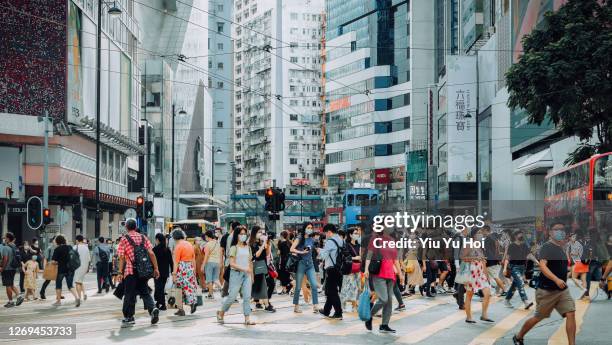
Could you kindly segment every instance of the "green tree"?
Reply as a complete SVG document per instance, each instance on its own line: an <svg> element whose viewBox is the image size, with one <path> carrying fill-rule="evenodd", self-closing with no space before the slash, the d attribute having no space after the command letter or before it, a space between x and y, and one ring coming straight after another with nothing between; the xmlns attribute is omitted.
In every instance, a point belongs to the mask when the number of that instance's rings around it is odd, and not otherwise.
<svg viewBox="0 0 612 345"><path fill-rule="evenodd" d="M509 94L509 105L512 109L523 108L528 112L529 122L540 125L548 117L565 136L576 135L582 142L565 163L573 163L587 158L596 153L612 151L612 0L570 0L557 11L546 13L542 24L523 39L524 52L519 61L510 68L506 75ZM590 142L594 134L598 142Z"/></svg>

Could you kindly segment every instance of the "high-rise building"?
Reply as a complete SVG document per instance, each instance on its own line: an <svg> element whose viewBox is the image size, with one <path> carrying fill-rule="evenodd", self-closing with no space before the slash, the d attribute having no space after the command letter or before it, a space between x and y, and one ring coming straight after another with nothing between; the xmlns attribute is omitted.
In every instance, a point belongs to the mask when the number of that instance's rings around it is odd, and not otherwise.
<svg viewBox="0 0 612 345"><path fill-rule="evenodd" d="M236 193L260 192L274 184L285 189L285 194L319 194L322 175L321 138L320 112L321 72L320 50L323 10L323 0L310 0L299 2L275 0L239 0L234 2L234 78L235 87L234 104L234 156L236 167Z"/></svg>
<svg viewBox="0 0 612 345"><path fill-rule="evenodd" d="M336 202L346 188L365 186L379 189L386 205L390 208L401 208L406 197L405 180L406 150L412 143L426 138L428 121L427 115L427 88L433 81L433 4L430 0L396 1L326 0L326 10L324 55L325 131L325 171L328 195Z"/></svg>

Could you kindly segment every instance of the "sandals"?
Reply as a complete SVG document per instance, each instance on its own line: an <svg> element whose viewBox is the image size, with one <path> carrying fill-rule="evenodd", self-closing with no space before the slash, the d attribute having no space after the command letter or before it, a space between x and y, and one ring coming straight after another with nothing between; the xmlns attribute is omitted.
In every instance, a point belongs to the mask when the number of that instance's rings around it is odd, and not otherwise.
<svg viewBox="0 0 612 345"><path fill-rule="evenodd" d="M249 318L245 318L244 325L248 326L253 325L255 325L255 322L251 321Z"/></svg>
<svg viewBox="0 0 612 345"><path fill-rule="evenodd" d="M219 324L223 324L224 322L224 318L221 311L217 311L216 314L217 321Z"/></svg>
<svg viewBox="0 0 612 345"><path fill-rule="evenodd" d="M486 318L481 316L480 319L481 321L490 322L492 323L495 322L495 321L489 318Z"/></svg>
<svg viewBox="0 0 612 345"><path fill-rule="evenodd" d="M302 313L302 311L299 306L295 306L294 309L294 313Z"/></svg>

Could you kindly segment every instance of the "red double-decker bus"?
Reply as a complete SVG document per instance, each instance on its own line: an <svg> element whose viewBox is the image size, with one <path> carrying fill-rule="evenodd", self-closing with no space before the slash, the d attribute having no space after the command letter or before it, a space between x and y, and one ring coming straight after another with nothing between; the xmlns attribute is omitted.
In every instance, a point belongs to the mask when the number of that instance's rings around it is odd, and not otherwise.
<svg viewBox="0 0 612 345"><path fill-rule="evenodd" d="M554 222L559 221L571 227L572 231L583 230L594 227L602 234L612 232L612 152L595 155L588 159L576 164L549 174L545 178L545 193L544 218L547 229Z"/></svg>

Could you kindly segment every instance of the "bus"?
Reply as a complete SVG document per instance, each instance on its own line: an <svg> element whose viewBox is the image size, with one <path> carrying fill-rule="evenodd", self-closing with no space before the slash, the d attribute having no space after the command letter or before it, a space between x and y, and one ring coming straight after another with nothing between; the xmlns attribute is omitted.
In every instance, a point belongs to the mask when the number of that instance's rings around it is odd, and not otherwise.
<svg viewBox="0 0 612 345"><path fill-rule="evenodd" d="M612 152L595 155L588 159L568 167L549 174L545 177L544 220L547 229L553 223L558 221L565 224L574 231L587 229L593 227L599 230L601 235L612 232Z"/></svg>
<svg viewBox="0 0 612 345"><path fill-rule="evenodd" d="M222 215L222 226L229 232L230 223L234 221L238 221L241 225L247 225L247 218L246 213L242 212L237 212L229 213L229 212Z"/></svg>
<svg viewBox="0 0 612 345"><path fill-rule="evenodd" d="M221 207L215 205L203 204L187 206L187 219L194 220L205 220L214 224L218 227L221 227L221 218L223 213Z"/></svg>
<svg viewBox="0 0 612 345"><path fill-rule="evenodd" d="M369 188L353 188L346 191L343 197L343 202L344 226L348 227L362 223L371 223L380 210L379 201L379 192L377 189Z"/></svg>
<svg viewBox="0 0 612 345"><path fill-rule="evenodd" d="M205 220L198 220L188 219L174 222L170 222L166 223L166 233L169 234L177 227L181 228L185 233L188 241L192 243L194 242L196 237L201 237L206 231L211 230L215 231L216 227L213 223Z"/></svg>

